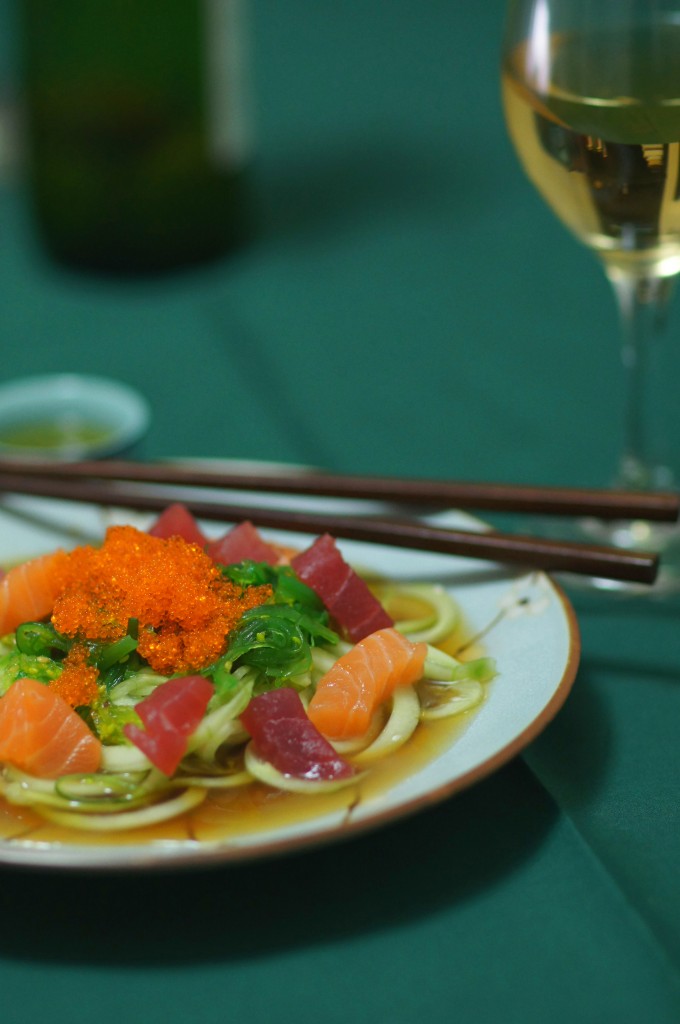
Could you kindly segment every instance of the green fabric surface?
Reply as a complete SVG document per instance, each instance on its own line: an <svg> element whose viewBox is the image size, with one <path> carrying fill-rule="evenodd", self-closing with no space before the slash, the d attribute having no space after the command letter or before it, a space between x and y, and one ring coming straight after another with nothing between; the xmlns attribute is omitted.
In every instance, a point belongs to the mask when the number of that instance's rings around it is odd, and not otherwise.
<svg viewBox="0 0 680 1024"><path fill-rule="evenodd" d="M190 1013L210 1023L242 1014L249 1020L388 1019L410 1021L425 1013L434 1020L560 1020L674 1021L677 1017L676 974L642 921L586 842L520 761L447 804L369 837L272 863L201 874L106 879L17 876L2 889L4 1003L31 1018L51 1006L67 1020L115 1020L128 1012L153 1021L184 1019ZM28 883L33 913L27 914L25 887L16 885L17 878ZM31 971L40 970L40 989L30 985Z"/></svg>
<svg viewBox="0 0 680 1024"><path fill-rule="evenodd" d="M273 459L354 472L598 485L612 478L619 448L623 392L613 300L598 265L553 219L526 182L504 132L497 68L504 5L430 0L252 1L258 224L251 243L230 258L197 271L129 282L75 274L49 264L26 216L20 176L6 178L0 190L0 289L4 351L0 379L62 370L108 374L137 386L152 403L153 423L137 454ZM572 590L584 639L582 667L566 707L524 755L469 791L385 829L335 846L241 867L148 876L81 876L0 869L0 1013L5 1024L37 1020L117 1022L338 1022L560 1024L672 1024L680 1019L680 837L677 740L680 708L679 602L595 596Z"/></svg>
<svg viewBox="0 0 680 1024"><path fill-rule="evenodd" d="M526 760L596 854L674 963L680 955L680 929L677 908L678 864L680 860L680 815L677 798L677 711L680 653L680 639L676 625L680 608L678 598L666 598L662 603L640 599L583 597L574 596L583 636L584 652L577 685L562 714L529 750Z"/></svg>

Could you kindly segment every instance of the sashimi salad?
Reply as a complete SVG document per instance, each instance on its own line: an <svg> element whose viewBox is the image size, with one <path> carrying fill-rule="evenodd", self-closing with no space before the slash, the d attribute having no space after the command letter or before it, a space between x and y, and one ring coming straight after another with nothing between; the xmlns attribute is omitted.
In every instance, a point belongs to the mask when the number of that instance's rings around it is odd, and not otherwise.
<svg viewBox="0 0 680 1024"><path fill-rule="evenodd" d="M209 539L185 505L172 505L145 531L131 525L110 526L102 543L44 555L9 569L0 578L0 794L11 804L31 807L43 818L68 828L107 831L134 829L179 816L198 806L212 789L260 785L312 795L356 784L372 765L405 744L424 720L463 713L481 702L496 665L486 656L464 662L439 648L457 625L460 609L441 586L387 583L374 588L345 560L334 538L325 533L303 550L289 550L268 542L250 522L239 523L217 539ZM394 619L404 607L417 608L415 617Z"/></svg>

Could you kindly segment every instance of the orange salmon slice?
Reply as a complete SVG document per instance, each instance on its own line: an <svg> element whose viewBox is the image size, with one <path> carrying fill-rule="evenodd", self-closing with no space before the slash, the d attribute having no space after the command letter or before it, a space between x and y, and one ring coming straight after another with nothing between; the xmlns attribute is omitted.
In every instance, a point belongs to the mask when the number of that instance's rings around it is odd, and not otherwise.
<svg viewBox="0 0 680 1024"><path fill-rule="evenodd" d="M0 636L14 631L23 622L40 620L49 615L53 608L54 602L62 584L62 578L68 557L64 551L60 550L52 553L37 557L12 568L0 579Z"/></svg>
<svg viewBox="0 0 680 1024"><path fill-rule="evenodd" d="M413 643L393 628L388 627L374 632L359 642L348 652L339 658L333 667L320 680L308 709L309 719L326 736L335 739L355 738L365 733L377 708L391 696L397 686L410 685L421 679L427 650L426 643Z"/></svg>
<svg viewBox="0 0 680 1024"><path fill-rule="evenodd" d="M90 773L98 770L101 762L101 743L75 711L47 685L26 677L15 681L0 701L0 761L7 762L34 776L51 779L74 773Z"/></svg>

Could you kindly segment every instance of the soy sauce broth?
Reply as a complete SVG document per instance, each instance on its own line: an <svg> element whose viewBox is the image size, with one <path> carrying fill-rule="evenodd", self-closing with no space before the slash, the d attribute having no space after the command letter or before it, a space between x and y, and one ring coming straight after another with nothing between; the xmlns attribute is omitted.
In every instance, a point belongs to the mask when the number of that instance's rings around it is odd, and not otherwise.
<svg viewBox="0 0 680 1024"><path fill-rule="evenodd" d="M479 707L449 718L422 722L404 746L389 756L372 764L355 785L334 792L312 796L275 790L258 782L236 789L211 790L202 805L184 815L153 826L121 832L91 832L66 828L47 822L30 809L13 806L0 798L0 840L29 848L54 844L76 846L114 846L156 845L160 847L191 848L204 843L236 843L249 837L288 828L330 815L336 815L349 821L355 806L379 800L380 796L439 756L464 733L478 711ZM463 660L479 657L484 653L477 644L471 642L469 630L462 620L441 647ZM402 618L412 618L423 612L423 604L410 596L391 610Z"/></svg>

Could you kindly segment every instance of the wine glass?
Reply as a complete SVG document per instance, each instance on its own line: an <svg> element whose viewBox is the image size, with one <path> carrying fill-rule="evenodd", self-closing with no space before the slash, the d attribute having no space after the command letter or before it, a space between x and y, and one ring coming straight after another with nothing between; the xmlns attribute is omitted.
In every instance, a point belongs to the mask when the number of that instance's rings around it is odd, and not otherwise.
<svg viewBox="0 0 680 1024"><path fill-rule="evenodd" d="M616 297L622 328L622 356L627 393L622 452L614 484L627 490L676 489L680 482L680 400L671 367L680 339L670 336L668 311L676 276L680 273L680 0L509 0L502 60L503 102L509 134L528 177L559 219L598 256ZM641 523L589 524L603 542L662 551L665 577L680 580L680 529Z"/></svg>

